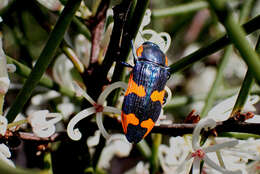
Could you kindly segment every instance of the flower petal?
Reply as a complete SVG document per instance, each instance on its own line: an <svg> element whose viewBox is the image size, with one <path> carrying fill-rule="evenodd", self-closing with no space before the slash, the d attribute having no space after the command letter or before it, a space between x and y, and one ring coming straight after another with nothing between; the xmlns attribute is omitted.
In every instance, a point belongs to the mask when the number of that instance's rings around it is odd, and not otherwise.
<svg viewBox="0 0 260 174"><path fill-rule="evenodd" d="M206 153L210 152L214 152L224 148L228 148L236 146L239 142L237 141L239 140L232 140L234 141L230 141L219 144L212 145L205 148L203 148L204 152Z"/></svg>
<svg viewBox="0 0 260 174"><path fill-rule="evenodd" d="M198 150L200 147L199 143L200 135L202 129L207 130L214 128L216 126L216 122L212 119L211 118L208 118L200 120L198 124L196 126L193 132L192 139L192 146L194 151Z"/></svg>
<svg viewBox="0 0 260 174"><path fill-rule="evenodd" d="M163 107L168 104L171 100L172 96L172 93L169 87L165 86L165 91L166 91L168 95L166 101L163 105Z"/></svg>
<svg viewBox="0 0 260 174"><path fill-rule="evenodd" d="M200 158L196 157L195 157L193 162L192 173L193 174L200 174L200 160L201 162Z"/></svg>
<svg viewBox="0 0 260 174"><path fill-rule="evenodd" d="M81 134L78 128L74 129L74 127L78 122L96 112L96 111L94 107L89 107L91 108L88 108L84 110L83 110L74 116L70 121L67 127L67 132L69 137L73 140L80 140L82 135Z"/></svg>
<svg viewBox="0 0 260 174"><path fill-rule="evenodd" d="M97 125L99 129L101 132L101 133L106 140L107 140L112 136L109 134L108 133L105 129L103 123L102 116L102 112L97 112L96 115L96 119Z"/></svg>
<svg viewBox="0 0 260 174"><path fill-rule="evenodd" d="M242 174L242 172L240 170L236 171L230 171L223 168L219 166L213 161L205 154L204 158L204 162L209 166L213 168L218 171L219 171L224 174Z"/></svg>
<svg viewBox="0 0 260 174"><path fill-rule="evenodd" d="M192 154L190 153L189 153L184 161L180 164L176 170L176 173L180 173L185 170L186 170L187 161L188 161L192 158Z"/></svg>
<svg viewBox="0 0 260 174"><path fill-rule="evenodd" d="M96 103L82 88L74 81L72 82L74 89L78 95L82 96L93 105L97 104Z"/></svg>
<svg viewBox="0 0 260 174"><path fill-rule="evenodd" d="M118 88L122 88L126 90L127 88L127 84L123 82L119 81L119 82L112 83L112 84L105 88L105 89L100 95L98 98L97 103L103 105L104 105L104 103L107 97L114 89Z"/></svg>
<svg viewBox="0 0 260 174"><path fill-rule="evenodd" d="M4 136L7 129L7 126L8 122L6 118L6 117L0 115L0 133L3 137Z"/></svg>

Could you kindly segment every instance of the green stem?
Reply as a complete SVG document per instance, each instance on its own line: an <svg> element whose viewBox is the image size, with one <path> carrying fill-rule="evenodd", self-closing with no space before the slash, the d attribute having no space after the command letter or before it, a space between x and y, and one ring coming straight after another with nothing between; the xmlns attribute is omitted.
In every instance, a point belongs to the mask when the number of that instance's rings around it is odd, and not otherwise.
<svg viewBox="0 0 260 174"><path fill-rule="evenodd" d="M58 47L62 40L67 28L68 28L73 17L80 4L81 0L69 0L66 6L62 12L53 30L50 35L49 39L46 44L32 71L29 76L25 83L23 88L19 93L14 103L11 107L7 115L8 122L12 122L15 118L17 114L21 111L23 107L30 97L34 88L35 88L38 83L46 70L48 66L51 62Z"/></svg>
<svg viewBox="0 0 260 174"><path fill-rule="evenodd" d="M254 82L254 78L253 74L249 71L247 71L247 72L242 85L240 90L239 93L238 97L232 111L230 117L234 116L235 114L239 112L243 109L244 105L246 102L248 96L250 92L250 90Z"/></svg>
<svg viewBox="0 0 260 174"><path fill-rule="evenodd" d="M172 100L163 108L166 110L168 110L180 107L198 101L204 101L206 99L207 95L205 94L199 94L201 95L185 96L174 96ZM233 89L229 89L222 91L222 90L217 93L216 99L224 99L233 95L234 95L239 92L239 89L235 89L237 88ZM260 90L258 89L254 89L250 91L250 94L255 95L260 95Z"/></svg>
<svg viewBox="0 0 260 174"><path fill-rule="evenodd" d="M216 97L217 91L218 90L222 80L223 76L223 72L225 67L232 52L232 46L230 45L225 49L224 54L218 67L217 72L217 74L214 83L213 83L211 88L206 99L205 104L200 115L202 118L206 116L208 113L208 112L213 105Z"/></svg>
<svg viewBox="0 0 260 174"><path fill-rule="evenodd" d="M238 96L238 97L234 106L231 114L230 117L234 116L234 115L242 110L246 102L251 89L253 84L254 84L254 77L251 71L249 70L248 69L246 74L240 90ZM260 53L260 38L259 36L256 46L256 50L259 55Z"/></svg>
<svg viewBox="0 0 260 174"><path fill-rule="evenodd" d="M0 94L0 115L3 115L3 111L4 99L5 95L4 94Z"/></svg>
<svg viewBox="0 0 260 174"><path fill-rule="evenodd" d="M249 94L253 84L254 84L254 78L252 73L251 73L248 69L238 95L238 97L234 106L231 113L230 117L234 116L236 113L241 111L242 110L245 103ZM241 11L240 17L240 21L241 23L247 20L253 6L254 0L247 0L249 1L245 1L243 7ZM256 45L256 50L259 54L260 50L259 44L260 42L260 36Z"/></svg>
<svg viewBox="0 0 260 174"><path fill-rule="evenodd" d="M44 171L32 170L17 168L12 167L8 165L3 161L0 158L0 173L3 174L48 174Z"/></svg>
<svg viewBox="0 0 260 174"><path fill-rule="evenodd" d="M152 148L151 163L151 174L155 174L159 169L159 165L158 156L159 146L161 145L162 139L162 134L154 134L153 144Z"/></svg>
<svg viewBox="0 0 260 174"><path fill-rule="evenodd" d="M151 153L152 153L150 148L146 141L144 140L142 140L142 141L136 144L139 151L141 152L142 156L143 156L147 159L149 159L151 155Z"/></svg>
<svg viewBox="0 0 260 174"><path fill-rule="evenodd" d="M91 34L90 30L86 27L87 26L83 24L78 18L74 17L73 17L72 21L74 25L75 24L77 27L78 31L82 34L90 41L91 41Z"/></svg>
<svg viewBox="0 0 260 174"><path fill-rule="evenodd" d="M19 126L23 124L28 123L27 119L24 119L19 121L13 122L8 124L7 128L9 129L10 128Z"/></svg>
<svg viewBox="0 0 260 174"><path fill-rule="evenodd" d="M230 39L236 48L237 48L245 62L246 62L250 70L253 74L257 82L260 83L260 60L257 54L254 50L250 45L250 44L246 38L246 34L245 32L237 22L236 22L231 10L230 10L225 2L220 0L209 0L211 7L213 8L217 15L220 21L224 26Z"/></svg>
<svg viewBox="0 0 260 174"><path fill-rule="evenodd" d="M228 137L244 140L248 140L250 138L260 139L260 135L246 133L242 133L228 132L224 132L217 135L220 137Z"/></svg>
<svg viewBox="0 0 260 174"><path fill-rule="evenodd" d="M249 17L253 7L253 5L255 2L255 0L246 0L248 1L244 1L244 3L240 13L239 20L240 24L242 24L248 20L248 16Z"/></svg>
<svg viewBox="0 0 260 174"><path fill-rule="evenodd" d="M61 47L61 48L66 55L71 61L76 69L77 69L79 73L83 73L84 71L84 65L83 65L74 51L75 50L72 50L64 41Z"/></svg>
<svg viewBox="0 0 260 174"><path fill-rule="evenodd" d="M44 155L44 169L47 173L48 174L53 174L52 167L51 152L46 152Z"/></svg>
<svg viewBox="0 0 260 174"><path fill-rule="evenodd" d="M195 2L192 2L184 4L173 6L175 7L171 7L162 9L156 9L152 11L152 17L157 18L170 16L179 15L185 14L197 11L204 8L206 8L210 5L207 2L203 1L199 1Z"/></svg>
<svg viewBox="0 0 260 174"><path fill-rule="evenodd" d="M74 92L64 86L58 86L60 85L54 82L47 76L43 75L39 82L39 84L53 90L55 90L59 92L64 95L71 97L75 97ZM14 64L16 66L16 70L15 73L16 73L22 77L27 78L28 78L31 72L31 69L27 66L8 56L6 56L8 65L9 64Z"/></svg>
<svg viewBox="0 0 260 174"><path fill-rule="evenodd" d="M224 35L224 36L218 39L212 43L206 46L205 46L194 52L189 55L186 56L170 66L170 72L171 74L185 69L186 68L190 66L194 63L201 60L207 56L221 49L230 44L230 41L227 35ZM259 15L243 25L244 28L247 33L247 34L251 33L260 28L260 15Z"/></svg>
<svg viewBox="0 0 260 174"><path fill-rule="evenodd" d="M201 113L201 117L207 116L208 112L213 105L217 92L218 89L221 84L221 81L223 76L223 72L229 58L232 52L233 48L232 46L229 46L225 49L223 57L219 65L219 66L216 78L211 88L208 96L206 100L205 105ZM248 0L250 1L246 1L243 6L240 15L240 23L242 23L246 20L250 13L252 5L253 0ZM246 98L249 92L248 90ZM251 83L250 87L252 85Z"/></svg>

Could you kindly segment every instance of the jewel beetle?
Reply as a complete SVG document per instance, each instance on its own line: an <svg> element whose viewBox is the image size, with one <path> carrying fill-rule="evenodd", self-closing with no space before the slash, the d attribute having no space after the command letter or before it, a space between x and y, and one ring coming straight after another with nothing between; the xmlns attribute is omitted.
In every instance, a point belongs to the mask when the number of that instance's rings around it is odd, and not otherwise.
<svg viewBox="0 0 260 174"><path fill-rule="evenodd" d="M158 45L152 42L147 41L142 44L136 51L136 55L133 46L133 41L132 44L132 49L134 57L135 63L131 71L127 89L125 93L122 109L121 117L123 130L129 142L133 143L137 143L147 136L154 126L159 117L164 100L165 94L165 86L170 74L168 70L167 56L162 52Z"/></svg>

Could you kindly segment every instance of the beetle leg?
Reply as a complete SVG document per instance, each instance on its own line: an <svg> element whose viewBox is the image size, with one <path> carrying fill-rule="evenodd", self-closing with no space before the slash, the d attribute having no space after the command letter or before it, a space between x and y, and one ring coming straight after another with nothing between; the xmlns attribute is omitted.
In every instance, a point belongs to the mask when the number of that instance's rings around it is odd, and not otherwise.
<svg viewBox="0 0 260 174"><path fill-rule="evenodd" d="M121 64L126 67L133 68L133 66L126 62L120 61Z"/></svg>
<svg viewBox="0 0 260 174"><path fill-rule="evenodd" d="M171 76L171 74L168 70L167 76L167 80L169 80Z"/></svg>

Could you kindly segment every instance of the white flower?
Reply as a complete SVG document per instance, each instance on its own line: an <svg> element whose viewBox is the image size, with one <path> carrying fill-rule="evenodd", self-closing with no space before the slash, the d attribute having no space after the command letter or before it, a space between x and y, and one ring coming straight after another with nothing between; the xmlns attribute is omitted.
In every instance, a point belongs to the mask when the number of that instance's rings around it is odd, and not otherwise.
<svg viewBox="0 0 260 174"><path fill-rule="evenodd" d="M147 41L153 42L153 43L157 44L164 53L169 49L171 42L171 38L169 34L165 32L158 33L153 30L149 29L145 30L143 30L144 27L150 23L151 19L151 12L148 8L143 19L135 40L135 45L137 45L139 47L144 41L144 37L146 35L150 36L149 39L145 39Z"/></svg>
<svg viewBox="0 0 260 174"><path fill-rule="evenodd" d="M145 163L142 161L141 161L136 165L137 166L131 169L124 173L127 174L149 174L149 163Z"/></svg>
<svg viewBox="0 0 260 174"><path fill-rule="evenodd" d="M58 11L61 10L62 6L62 5L59 0L37 0L39 3L50 10L54 11Z"/></svg>
<svg viewBox="0 0 260 174"><path fill-rule="evenodd" d="M222 101L211 109L208 114L207 118L211 118L215 120L216 121L224 121L228 119L229 118L236 101L238 95L234 95L234 96L228 98ZM243 111L243 112L247 112L251 111L251 112L256 110L254 106L253 105L259 101L259 96L255 95L249 95L244 106Z"/></svg>
<svg viewBox="0 0 260 174"><path fill-rule="evenodd" d="M4 144L0 144L0 159L5 162L9 165L13 167L15 167L14 163L9 159L7 159L11 157L11 153L8 147Z"/></svg>
<svg viewBox="0 0 260 174"><path fill-rule="evenodd" d="M51 90L43 94L38 94L32 97L31 101L32 105L33 105L37 106L47 102L52 99L56 98L60 96L60 93L57 92L53 90Z"/></svg>
<svg viewBox="0 0 260 174"><path fill-rule="evenodd" d="M101 154L99 164L98 162L98 167L100 168L104 168L106 169L110 167L110 160L114 157L112 156L125 157L129 155L132 148L132 144L127 141L125 135L121 134L113 134L107 141L106 145Z"/></svg>
<svg viewBox="0 0 260 174"><path fill-rule="evenodd" d="M80 34L76 36L75 41L75 49L76 53L78 56L81 62L83 63L85 68L88 68L90 61L91 46L91 42L87 39L86 39L84 35Z"/></svg>
<svg viewBox="0 0 260 174"><path fill-rule="evenodd" d="M57 109L62 113L63 119L67 120L71 114L75 111L76 107L73 103L71 103L68 97L63 97L62 99L62 103L61 103L57 105Z"/></svg>
<svg viewBox="0 0 260 174"><path fill-rule="evenodd" d="M248 174L260 174L260 161L256 161L252 162L248 165L246 169L247 173Z"/></svg>
<svg viewBox="0 0 260 174"><path fill-rule="evenodd" d="M75 83L73 83L77 95L81 96L81 95L86 99L92 104L92 107L83 110L73 117L70 121L67 127L67 132L69 137L74 140L78 140L81 138L81 134L78 128L74 129L74 126L81 120L91 115L96 113L96 119L98 127L101 132L101 134L107 139L111 138L110 137L110 136L105 129L103 125L102 118L102 114L105 113L110 113L121 114L121 110L118 109L114 107L104 105L107 97L114 89L121 88L125 89L127 88L127 84L123 82L116 82L105 88L105 89L100 95L98 98L97 102L96 102L82 89Z"/></svg>
<svg viewBox="0 0 260 174"><path fill-rule="evenodd" d="M164 172L164 174L170 174L174 172L178 167L185 159L188 154L192 151L191 143L191 139L190 136L181 137L179 136L177 137L171 137L169 141L169 146L162 144L159 146L159 150L158 154L160 163L162 168ZM190 168L192 163L191 162L193 161L185 161L187 162L186 164L187 168Z"/></svg>
<svg viewBox="0 0 260 174"><path fill-rule="evenodd" d="M80 17L84 19L88 19L92 14L92 13L89 9L85 4L86 3L82 1L78 10L76 13L76 16Z"/></svg>
<svg viewBox="0 0 260 174"><path fill-rule="evenodd" d="M72 90L74 89L73 86L72 82L73 80L71 73L71 71L74 66L70 60L63 54L61 54L56 60L53 67L53 74L54 80L62 86L66 86L68 88Z"/></svg>
<svg viewBox="0 0 260 174"><path fill-rule="evenodd" d="M47 110L39 110L41 111L37 111L30 114L28 118L28 121L32 127L33 132L36 136L41 137L48 137L55 133L55 124L61 120L62 116L61 114L57 113L49 113L49 111Z"/></svg>
<svg viewBox="0 0 260 174"><path fill-rule="evenodd" d="M245 122L250 123L260 123L260 115L254 115L253 117L246 120L245 121Z"/></svg>
<svg viewBox="0 0 260 174"><path fill-rule="evenodd" d="M6 117L5 117L1 115L0 116L0 133L3 137L5 135L7 128L8 121L7 121Z"/></svg>
<svg viewBox="0 0 260 174"><path fill-rule="evenodd" d="M192 174L199 174L200 172L200 161L203 160L205 164L214 169L221 172L221 173L230 174L236 174L243 173L240 171L230 171L218 165L211 159L208 157L207 153L219 151L221 149L225 148L232 147L238 144L237 140L230 141L218 144L212 145L205 147L201 147L200 144L200 133L202 129L207 130L212 129L216 126L216 122L212 119L202 119L197 125L193 132L192 139L192 145L193 153L189 153L186 158L181 165L177 168L177 173L183 172L184 169L185 171L185 166L188 160L192 159L193 163Z"/></svg>
<svg viewBox="0 0 260 174"><path fill-rule="evenodd" d="M221 154L223 158L223 164L231 170L235 170L238 169L244 174L248 174L247 169L248 171L248 162L250 162L250 160L256 160L255 162L260 160L260 155L259 151L260 145L260 140L256 140L251 138L252 139L244 140L239 140L239 142L236 146L226 149L222 149ZM221 174L221 172L215 170L205 165L205 168L206 172L216 174ZM216 143L222 143L226 141L230 141L232 139L230 138L215 138ZM213 161L217 160L217 157L215 153L210 153L209 156ZM250 174L256 172L249 172Z"/></svg>
<svg viewBox="0 0 260 174"><path fill-rule="evenodd" d="M0 94L6 94L8 90L10 83L10 81L8 75L7 69L6 56L2 48L2 38L0 35Z"/></svg>
<svg viewBox="0 0 260 174"><path fill-rule="evenodd" d="M6 67L8 72L13 73L16 71L16 65L14 64L7 64Z"/></svg>
<svg viewBox="0 0 260 174"><path fill-rule="evenodd" d="M102 56L101 55L102 59L100 61L100 62L102 61L104 54L105 54L109 44L112 32L113 29L114 23L110 23L107 28L105 32L102 37L102 39L100 43L100 53Z"/></svg>

